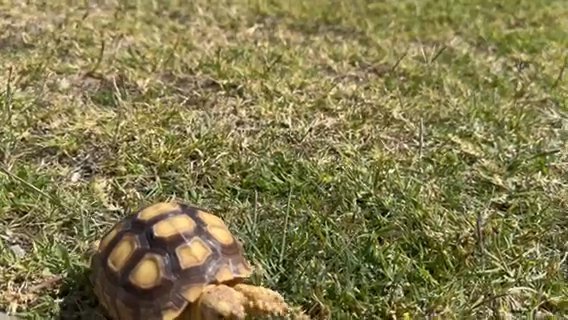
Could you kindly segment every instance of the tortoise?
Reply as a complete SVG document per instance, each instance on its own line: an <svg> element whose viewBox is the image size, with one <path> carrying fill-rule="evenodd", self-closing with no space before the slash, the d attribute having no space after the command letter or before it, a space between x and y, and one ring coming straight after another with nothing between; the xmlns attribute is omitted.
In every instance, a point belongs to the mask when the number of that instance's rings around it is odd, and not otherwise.
<svg viewBox="0 0 568 320"><path fill-rule="evenodd" d="M105 314L116 320L170 320L193 319L200 320L223 319L245 319L246 315L266 315L283 316L291 310L279 293L270 289L244 283L253 274L253 268L244 256L243 246L229 230L221 218L205 210L180 202L158 202L143 208L115 224L95 246L91 259L91 280L94 292Z"/></svg>

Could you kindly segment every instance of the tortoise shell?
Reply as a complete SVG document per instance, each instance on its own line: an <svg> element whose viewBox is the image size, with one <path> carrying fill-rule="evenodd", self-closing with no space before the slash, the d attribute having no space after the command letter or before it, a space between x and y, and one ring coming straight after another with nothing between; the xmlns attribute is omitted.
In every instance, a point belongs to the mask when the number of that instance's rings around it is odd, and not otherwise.
<svg viewBox="0 0 568 320"><path fill-rule="evenodd" d="M225 283L236 282L251 275L252 269L245 257L241 243L236 239L220 218L204 210L181 203L161 202L142 209L118 222L102 239L91 260L92 273L91 278L95 293L108 316L117 320L152 319L169 320L179 317L190 303L195 302L206 285L213 283Z"/></svg>

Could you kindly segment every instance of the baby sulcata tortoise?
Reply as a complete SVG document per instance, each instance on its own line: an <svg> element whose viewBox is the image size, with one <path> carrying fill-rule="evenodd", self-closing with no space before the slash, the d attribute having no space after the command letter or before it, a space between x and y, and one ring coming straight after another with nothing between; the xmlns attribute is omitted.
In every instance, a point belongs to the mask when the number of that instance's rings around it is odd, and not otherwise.
<svg viewBox="0 0 568 320"><path fill-rule="evenodd" d="M102 238L91 259L92 274L91 279L95 294L107 315L116 320L180 320L245 319L245 315L285 315L291 310L280 294L267 288L246 284L242 281L251 275L253 270L244 256L243 247L220 218L199 208L176 202L160 202L144 208L119 222Z"/></svg>

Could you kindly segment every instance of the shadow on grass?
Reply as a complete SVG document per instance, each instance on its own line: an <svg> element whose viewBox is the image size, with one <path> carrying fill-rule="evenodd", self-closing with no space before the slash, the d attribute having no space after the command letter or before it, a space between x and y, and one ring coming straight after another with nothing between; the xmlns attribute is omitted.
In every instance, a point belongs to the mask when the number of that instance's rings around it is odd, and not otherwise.
<svg viewBox="0 0 568 320"><path fill-rule="evenodd" d="M107 320L98 306L98 302L95 296L89 279L90 269L86 267L81 267L73 270L65 280L61 288L61 294L63 300L60 306L60 312L57 319L62 320Z"/></svg>

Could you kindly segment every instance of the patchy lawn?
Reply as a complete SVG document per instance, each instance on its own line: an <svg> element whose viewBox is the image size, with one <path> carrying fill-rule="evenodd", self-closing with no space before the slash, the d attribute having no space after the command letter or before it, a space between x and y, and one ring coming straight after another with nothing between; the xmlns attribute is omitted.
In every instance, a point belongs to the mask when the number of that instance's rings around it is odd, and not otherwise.
<svg viewBox="0 0 568 320"><path fill-rule="evenodd" d="M96 302L86 281L88 246L121 217L149 203L175 198L206 207L223 217L244 242L248 256L260 271L253 281L277 289L315 319L389 319L436 317L443 319L562 316L568 315L568 83L568 7L563 0L533 0L373 1L287 1L279 0L193 1L177 6L177 1L103 1L90 7L57 1L34 5L14 0L0 4L0 256L0 309L36 319L92 319Z"/></svg>

